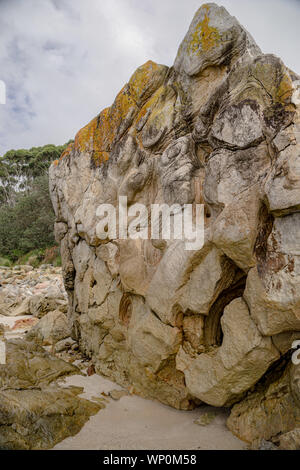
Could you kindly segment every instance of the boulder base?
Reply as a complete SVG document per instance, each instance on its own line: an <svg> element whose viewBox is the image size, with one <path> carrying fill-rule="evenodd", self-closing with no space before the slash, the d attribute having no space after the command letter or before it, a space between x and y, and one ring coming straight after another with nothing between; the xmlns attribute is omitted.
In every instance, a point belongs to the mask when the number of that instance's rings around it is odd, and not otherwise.
<svg viewBox="0 0 300 470"><path fill-rule="evenodd" d="M96 371L143 396L156 399L180 409L188 409L203 402L217 406L235 406L229 424L232 431L249 441L260 438L269 439L274 433L290 433L297 425L296 413L290 414L291 399L286 372L275 387L281 388L288 423L276 418L281 400L263 416L261 409L262 398L272 396L271 388L255 390L275 364L281 364L294 339L300 338L300 229L299 76L289 70L277 56L262 53L249 33L222 7L209 2L198 10L180 47L173 67L168 67L150 61L138 68L117 96L112 106L102 111L76 135L75 140L50 169L50 192L56 215L56 237L61 245L64 281L69 301L68 313L74 339L78 340L82 351L92 359ZM148 217L143 211L153 204L177 205L172 219L177 220L184 205L204 204L204 245L187 251L186 238L145 236ZM127 232L119 233L119 223L103 237L105 227L97 209L103 204L110 204L119 216L119 202L126 196L129 223L140 225L140 235L130 239ZM145 216L136 221L136 203ZM273 423L270 428L271 436L265 430L266 423Z"/></svg>

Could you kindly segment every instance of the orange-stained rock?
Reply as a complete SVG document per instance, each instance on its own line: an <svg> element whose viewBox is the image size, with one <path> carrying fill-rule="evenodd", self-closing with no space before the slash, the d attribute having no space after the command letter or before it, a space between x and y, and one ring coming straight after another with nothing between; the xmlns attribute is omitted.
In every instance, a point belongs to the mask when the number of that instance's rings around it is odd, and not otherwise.
<svg viewBox="0 0 300 470"><path fill-rule="evenodd" d="M131 124L133 119L138 113L140 108L143 104L155 91L162 84L168 70L168 67L149 61L137 69L128 82L119 93L111 107L105 109L87 125L78 132L75 138L75 142L70 144L61 156L61 159L68 155L73 151L90 153L96 166L98 166L109 159L109 154L115 141L126 131Z"/></svg>
<svg viewBox="0 0 300 470"><path fill-rule="evenodd" d="M198 10L180 47L173 67L169 68L149 61L137 70L119 93L111 107L105 109L76 135L74 146L70 145L63 158L50 168L50 189L57 220L56 235L61 244L64 279L69 298L69 316L81 350L95 363L95 371L140 394L180 409L190 409L201 401L216 406L230 406L250 395L278 361L284 366L290 342L300 328L299 292L300 268L300 162L299 155L300 137L299 77L288 69L280 59L270 54L263 54L250 35L223 7L209 2ZM171 219L178 222L184 205L191 204L194 214L199 203L204 203L204 245L193 250L187 249L186 240L176 236L165 239L150 236L151 222L150 211L152 204L178 205ZM118 213L120 197L127 197L128 209L134 208L142 214L139 224L146 238L137 233L134 240L119 232L119 220L103 241L105 227L97 228L101 221L98 206L110 203ZM129 223L138 225L134 213L130 212ZM278 432L290 430L294 425L283 428L279 422ZM259 427L252 435L264 435ZM248 407L243 422L248 423ZM237 421L232 421L232 428L237 428Z"/></svg>

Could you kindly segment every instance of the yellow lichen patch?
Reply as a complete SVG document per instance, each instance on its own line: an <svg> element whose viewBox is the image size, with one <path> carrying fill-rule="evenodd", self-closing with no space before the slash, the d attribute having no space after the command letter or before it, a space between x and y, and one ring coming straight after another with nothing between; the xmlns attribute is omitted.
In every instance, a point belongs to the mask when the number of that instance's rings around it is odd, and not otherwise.
<svg viewBox="0 0 300 470"><path fill-rule="evenodd" d="M292 81L290 77L287 73L285 73L280 83L276 93L275 100L280 103L285 104L289 103L293 93L293 86Z"/></svg>
<svg viewBox="0 0 300 470"><path fill-rule="evenodd" d="M149 110L154 109L159 100L163 95L165 91L165 87L161 86L151 97L144 105L139 112L135 120L134 125L137 125L140 121L141 119L145 117Z"/></svg>
<svg viewBox="0 0 300 470"><path fill-rule="evenodd" d="M95 166L98 167L103 163L109 159L109 153L107 152L94 151L92 156Z"/></svg>
<svg viewBox="0 0 300 470"><path fill-rule="evenodd" d="M121 125L128 119L128 125L138 111L137 103L142 95L147 96L147 90L151 91L156 87L158 83L162 82L168 68L149 61L135 72L129 81L118 94L112 106L104 110L86 126L77 133L75 140L75 148L81 152L90 152L96 165L99 165L108 159L114 140L119 137L118 132Z"/></svg>
<svg viewBox="0 0 300 470"><path fill-rule="evenodd" d="M197 53L206 52L216 46L220 40L220 35L217 28L209 26L209 18L208 13L210 8L209 5L203 5L201 8L205 10L204 19L199 22L196 27L192 35L188 45L188 53Z"/></svg>
<svg viewBox="0 0 300 470"><path fill-rule="evenodd" d="M117 134L119 127L128 114L131 109L136 106L134 100L133 100L128 86L126 85L117 96L113 105L109 108L105 109L85 127L78 132L75 138L75 148L82 152L86 151L92 153L94 161L98 164L106 161L111 150L112 144Z"/></svg>
<svg viewBox="0 0 300 470"><path fill-rule="evenodd" d="M96 119L96 123L95 130L93 136L93 151L98 151L100 152L105 151L109 151L110 149L113 138L114 128L112 130L113 124L110 118L111 114L111 108L105 108L98 116Z"/></svg>
<svg viewBox="0 0 300 470"><path fill-rule="evenodd" d="M110 133L110 122L108 116L109 112L109 108L106 108L95 118L86 126L78 132L75 138L75 149L81 152L87 152L91 153L93 159L97 167L98 166L109 158L109 154L105 150L105 148L107 137Z"/></svg>
<svg viewBox="0 0 300 470"><path fill-rule="evenodd" d="M175 103L177 95L173 88L168 86L162 86L145 105L145 110L140 111L146 113L150 108L151 110L147 120L141 132L137 135L137 139L140 145L143 145L144 138L148 135L154 135L163 132L168 132L172 127Z"/></svg>
<svg viewBox="0 0 300 470"><path fill-rule="evenodd" d="M132 94L132 96L136 103L138 103L141 97L148 98L162 83L168 69L166 66L159 65L154 62L150 60L137 69L132 76L129 82L129 86Z"/></svg>
<svg viewBox="0 0 300 470"><path fill-rule="evenodd" d="M155 122L158 124L164 125L166 120L172 115L174 111L174 107L175 93L173 89L165 88L161 96L149 117L148 122L151 126L151 123Z"/></svg>
<svg viewBox="0 0 300 470"><path fill-rule="evenodd" d="M116 135L117 131L119 127L122 122L133 108L137 108L135 101L132 95L132 92L129 85L125 85L121 91L120 91L108 113L108 118L109 122L107 127L106 138L106 149L109 149Z"/></svg>
<svg viewBox="0 0 300 470"><path fill-rule="evenodd" d="M88 151L93 151L95 131L97 127L98 119L98 117L96 117L88 124L77 133L75 139L75 149L81 151L81 152Z"/></svg>
<svg viewBox="0 0 300 470"><path fill-rule="evenodd" d="M265 57L264 61L260 61L255 64L253 68L253 74L254 76L272 98L275 103L280 103L284 105L288 104L293 93L293 88L292 81L283 63L278 59L272 56L268 57Z"/></svg>

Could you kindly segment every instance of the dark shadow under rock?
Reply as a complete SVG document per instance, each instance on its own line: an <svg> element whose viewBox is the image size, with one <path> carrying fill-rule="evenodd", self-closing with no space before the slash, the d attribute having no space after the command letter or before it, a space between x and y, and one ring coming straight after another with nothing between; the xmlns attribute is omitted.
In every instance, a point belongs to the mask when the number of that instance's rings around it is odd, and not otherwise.
<svg viewBox="0 0 300 470"><path fill-rule="evenodd" d="M48 353L41 347L33 343L20 340L11 340L6 343L7 363L0 366L0 448L9 450L26 449L48 449L67 437L77 434L90 416L95 414L101 409L100 405L81 398L77 396L84 390L75 387L67 388L60 387L55 381L60 378L70 375L81 374L78 368Z"/></svg>

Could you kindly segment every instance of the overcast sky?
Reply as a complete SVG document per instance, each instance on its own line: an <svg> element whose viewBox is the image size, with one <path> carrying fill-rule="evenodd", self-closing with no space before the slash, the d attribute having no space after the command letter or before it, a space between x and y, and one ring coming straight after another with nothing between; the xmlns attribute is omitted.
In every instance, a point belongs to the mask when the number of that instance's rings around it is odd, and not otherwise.
<svg viewBox="0 0 300 470"><path fill-rule="evenodd" d="M7 85L7 105L0 105L0 156L12 148L24 148L52 143L61 144L74 137L77 131L92 119L99 111L113 102L115 96L138 66L150 59L168 65L172 65L179 45L185 34L195 12L203 2L196 0L0 0L0 77ZM300 74L299 36L300 14L300 0L222 0L219 4L224 6L247 28L263 51L280 56L289 68Z"/></svg>

